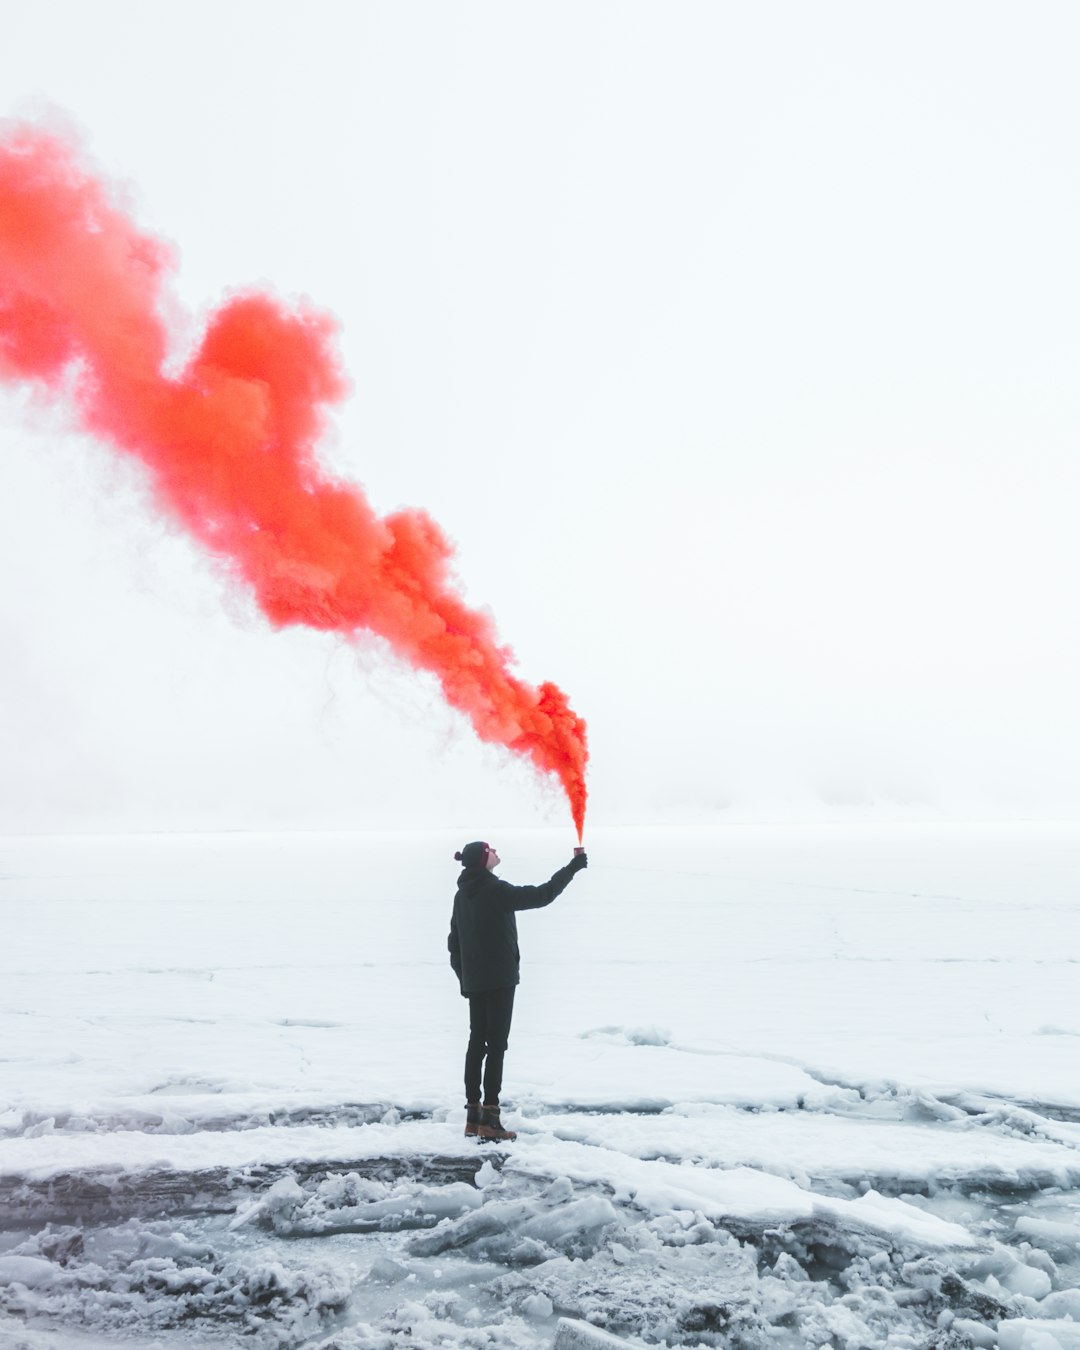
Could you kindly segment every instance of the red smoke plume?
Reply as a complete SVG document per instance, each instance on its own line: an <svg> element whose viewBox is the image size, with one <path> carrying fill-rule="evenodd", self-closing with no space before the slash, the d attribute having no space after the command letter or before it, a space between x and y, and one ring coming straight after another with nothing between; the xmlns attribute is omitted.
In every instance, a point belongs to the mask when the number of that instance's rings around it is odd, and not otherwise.
<svg viewBox="0 0 1080 1350"><path fill-rule="evenodd" d="M498 642L491 619L466 607L453 591L449 571L451 547L436 522L419 510L378 517L358 487L333 481L320 469L314 454L329 405L343 398L344 384L333 347L334 322L304 305L291 308L259 291L232 297L212 315L197 353L175 379L161 373L170 348L163 312L172 260L169 249L146 235L111 201L108 189L81 166L72 144L39 129L19 125L0 135L0 378L34 380L71 401L79 426L144 461L161 505L248 584L272 625L299 624L349 634L365 629L380 635L413 666L434 673L449 704L466 715L482 740L503 745L562 782L580 838L585 810L586 726L554 683L531 687L510 674L511 653Z"/></svg>

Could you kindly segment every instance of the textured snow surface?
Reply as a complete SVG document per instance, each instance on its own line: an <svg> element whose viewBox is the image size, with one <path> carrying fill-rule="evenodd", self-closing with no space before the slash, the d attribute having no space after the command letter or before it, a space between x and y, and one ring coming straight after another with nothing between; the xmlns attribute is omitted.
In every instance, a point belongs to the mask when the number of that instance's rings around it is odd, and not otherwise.
<svg viewBox="0 0 1080 1350"><path fill-rule="evenodd" d="M505 1116L520 1138L502 1149L464 1139L459 1080L467 1017L444 955L457 835L0 839L0 898L9 921L0 960L0 1350L265 1346L355 1350L626 1345L908 1347L996 1346L1008 1350L1080 1346L1080 1076L1077 1072L1080 830L1064 825L867 825L595 832L588 869L550 910L520 916L524 971L507 1063ZM508 880L539 881L565 859L562 836L539 832L498 838Z"/></svg>

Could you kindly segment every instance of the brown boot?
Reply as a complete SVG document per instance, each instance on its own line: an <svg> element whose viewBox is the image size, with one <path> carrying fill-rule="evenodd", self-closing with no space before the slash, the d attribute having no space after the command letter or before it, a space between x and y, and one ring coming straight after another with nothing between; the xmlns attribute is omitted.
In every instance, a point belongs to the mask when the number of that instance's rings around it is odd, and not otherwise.
<svg viewBox="0 0 1080 1350"><path fill-rule="evenodd" d="M480 1109L480 1116L478 1130L478 1136L481 1142L489 1141L494 1142L510 1142L516 1140L517 1134L502 1127L501 1123L499 1106L482 1105Z"/></svg>
<svg viewBox="0 0 1080 1350"><path fill-rule="evenodd" d="M474 1137L478 1135L479 1131L481 1107L479 1103L466 1103L467 1118L464 1132L466 1137Z"/></svg>

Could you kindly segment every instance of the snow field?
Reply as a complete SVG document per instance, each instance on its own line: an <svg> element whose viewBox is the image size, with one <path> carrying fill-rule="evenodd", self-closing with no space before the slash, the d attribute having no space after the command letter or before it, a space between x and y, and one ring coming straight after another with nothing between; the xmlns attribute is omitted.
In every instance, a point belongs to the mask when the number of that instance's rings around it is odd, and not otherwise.
<svg viewBox="0 0 1080 1350"><path fill-rule="evenodd" d="M0 1006L0 1347L126 1343L313 1345L349 1350L397 1346L551 1346L575 1318L634 1345L1066 1346L1080 1322L1080 1110L1074 968L1080 956L1075 890L1080 834L1073 826L765 826L593 833L589 868L549 910L520 916L523 973L507 1065L507 1116L521 1137L512 1148L484 1152L462 1138L459 1079L467 1017L444 954L459 834L2 840L0 896L10 915ZM496 837L509 880L542 880L570 851L560 835L539 832Z"/></svg>

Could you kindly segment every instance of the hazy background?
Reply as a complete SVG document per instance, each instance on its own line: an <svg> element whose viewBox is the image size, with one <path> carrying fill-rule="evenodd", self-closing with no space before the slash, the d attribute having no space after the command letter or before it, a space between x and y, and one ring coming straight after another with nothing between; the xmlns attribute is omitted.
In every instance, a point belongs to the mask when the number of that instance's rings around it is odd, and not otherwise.
<svg viewBox="0 0 1080 1350"><path fill-rule="evenodd" d="M1074 75L1080 15L1072 4L473 3L41 0L5 9L0 69L4 113L63 109L105 173L124 182L137 220L178 247L178 290L195 324L228 288L260 281L333 311L354 389L325 457L386 509L426 507L455 539L465 594L492 609L526 679L557 681L590 723L594 823L843 809L1057 815L1080 803L1077 487L1080 422L1080 84ZM560 797L490 749L379 647L294 630L276 635L171 526L149 513L138 472L9 388L0 397L0 632L0 830L453 824L471 833L567 819Z"/></svg>

